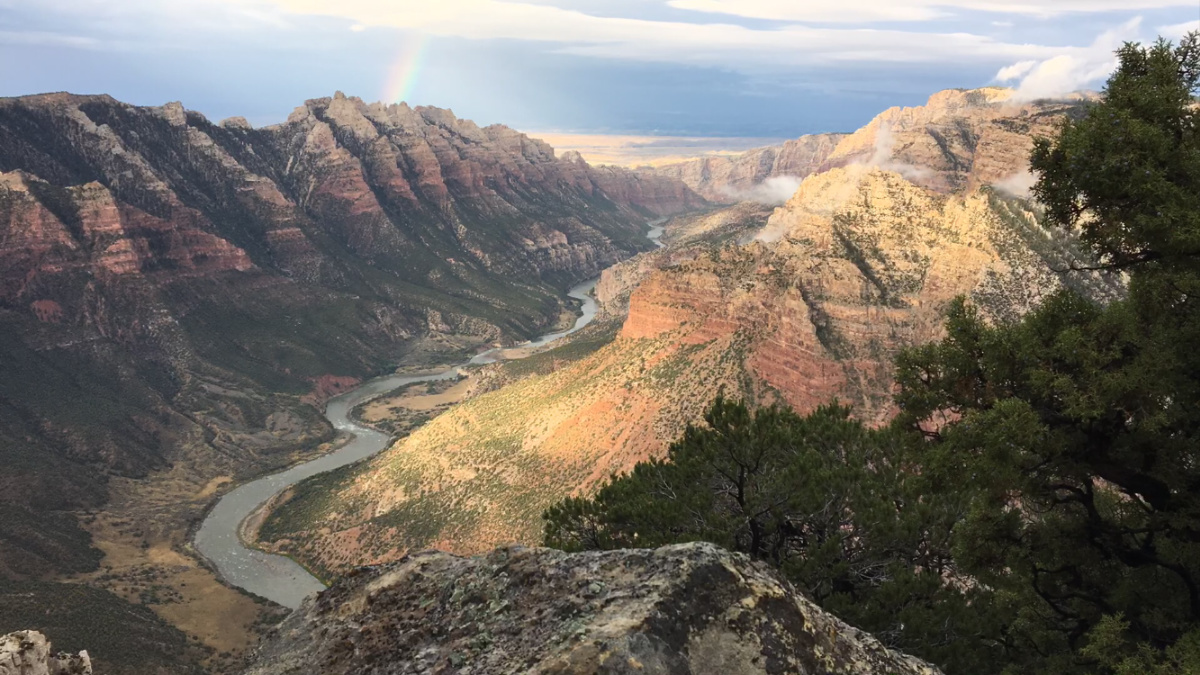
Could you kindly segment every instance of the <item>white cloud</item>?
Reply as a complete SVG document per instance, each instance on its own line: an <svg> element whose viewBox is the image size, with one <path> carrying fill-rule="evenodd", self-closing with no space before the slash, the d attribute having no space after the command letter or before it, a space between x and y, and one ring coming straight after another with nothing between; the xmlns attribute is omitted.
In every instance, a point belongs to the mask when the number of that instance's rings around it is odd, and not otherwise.
<svg viewBox="0 0 1200 675"><path fill-rule="evenodd" d="M1023 170L998 181L993 184L994 188L1011 195L1021 198L1027 199L1032 197L1032 190L1038 178L1029 170Z"/></svg>
<svg viewBox="0 0 1200 675"><path fill-rule="evenodd" d="M1095 85L1112 73L1118 63L1114 53L1124 42L1139 39L1141 18L1136 18L1103 33L1088 48L1065 50L1061 53L1039 61L1022 61L1001 69L995 78L1003 83L1020 80L1013 100L1022 101L1060 97Z"/></svg>
<svg viewBox="0 0 1200 675"><path fill-rule="evenodd" d="M777 176L768 179L747 190L740 190L732 188L726 188L723 192L728 199L735 201L749 201L773 206L783 204L788 201L797 190L803 179L798 177L790 176Z"/></svg>
<svg viewBox="0 0 1200 675"><path fill-rule="evenodd" d="M775 28L752 28L731 24L709 23L704 24L599 16L553 6L501 0L336 0L267 0L274 6L288 13L336 17L362 25L414 29L435 35L475 39L515 39L559 44L564 52L603 57L736 68L808 65L835 62L863 62L936 63L951 59L961 62L986 63L1014 59L1047 59L1062 50L1050 47L1007 43L985 36L962 33L935 34L895 30L851 29L792 25ZM243 4L259 4L261 0L225 0Z"/></svg>
<svg viewBox="0 0 1200 675"><path fill-rule="evenodd" d="M107 46L101 41L91 37L40 31L0 31L0 44L10 44L32 46L42 46L65 47L84 49L99 49Z"/></svg>
<svg viewBox="0 0 1200 675"><path fill-rule="evenodd" d="M997 81L1005 83L1018 80L1027 75L1038 66L1039 62L1034 60L1026 60L1000 69L995 78Z"/></svg>
<svg viewBox="0 0 1200 675"><path fill-rule="evenodd" d="M670 0L667 4L676 8L725 15L782 21L831 22L904 21L924 21L953 15L958 10L1020 15L1045 18L1071 13L1144 10L1195 6L1195 0L856 0L849 2L842 0Z"/></svg>
<svg viewBox="0 0 1200 675"><path fill-rule="evenodd" d="M1177 24L1158 27L1158 34L1169 39L1178 40L1188 33L1194 31L1200 30L1200 20L1196 20Z"/></svg>
<svg viewBox="0 0 1200 675"><path fill-rule="evenodd" d="M873 155L864 162L860 162L855 165L895 172L912 181L918 181L929 176L933 172L928 168L895 161L894 156L895 139L890 126L883 124L877 129L875 138Z"/></svg>

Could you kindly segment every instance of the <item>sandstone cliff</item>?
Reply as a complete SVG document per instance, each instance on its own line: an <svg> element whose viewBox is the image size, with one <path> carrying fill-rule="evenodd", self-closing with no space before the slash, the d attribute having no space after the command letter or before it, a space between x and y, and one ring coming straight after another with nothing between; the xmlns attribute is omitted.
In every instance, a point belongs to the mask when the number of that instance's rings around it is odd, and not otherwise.
<svg viewBox="0 0 1200 675"><path fill-rule="evenodd" d="M846 135L842 134L818 134L787 141L783 145L756 149L731 157L706 157L659 167L641 173L678 179L707 199L719 203L726 203L747 200L771 201L774 196L758 189L769 179L790 179L797 181L817 171Z"/></svg>
<svg viewBox="0 0 1200 675"><path fill-rule="evenodd" d="M1029 202L988 189L947 195L919 186L895 172L852 165L810 176L787 204L775 211L755 242L729 242L687 256L664 251L623 264L604 277L599 291L619 312L629 287L628 314L615 340L589 355L470 401L437 418L375 458L307 490L272 516L271 541L334 574L361 562L393 560L408 551L433 546L456 552L478 552L507 541L537 542L542 510L563 496L588 492L610 476L662 452L720 391L759 402L783 402L803 412L836 398L853 407L856 416L876 425L891 417L892 362L899 349L940 337L945 309L953 298L965 294L993 319L1016 318L1066 282L1099 299L1120 294L1120 281L1093 274L1063 278L1053 271L1080 257L1069 237L1042 229Z"/></svg>
<svg viewBox="0 0 1200 675"><path fill-rule="evenodd" d="M1014 192L1024 192L1032 184L1028 172L1028 159L1034 137L1051 135L1062 116L1076 113L1089 95L1079 94L1066 101L1011 102L1011 89L993 87L970 90L947 90L934 94L924 106L888 109L855 133L809 135L776 146L753 150L734 157L703 158L660 167L643 173L677 178L708 199L718 202L757 200L772 203L781 189L794 188L801 178L833 168L856 165L896 170L917 184L939 192L969 191L994 183ZM786 177L793 180L772 185L768 181Z"/></svg>
<svg viewBox="0 0 1200 675"><path fill-rule="evenodd" d="M509 384L470 400L431 420L375 458L297 487L289 502L274 511L259 533L269 544L304 560L311 567L332 577L360 563L394 560L409 551L433 547L458 553L478 553L513 540L531 544L540 538L540 513L556 500L577 490L585 491L615 472L661 452L688 421L696 419L721 385L741 386L741 360L733 356L746 340L731 333L703 347L673 332L650 339L615 338L634 286L661 266L699 264L720 255L721 247L749 235L763 226L766 210L742 206L703 215L673 220L667 230L672 245L622 263L605 274L596 292L602 304L596 324L578 335L570 345L506 366L492 384ZM719 295L704 297L720 304Z"/></svg>
<svg viewBox="0 0 1200 675"><path fill-rule="evenodd" d="M35 631L25 631L0 636L0 675L92 675L92 666L86 650L74 655L63 653L52 653L50 644L42 634Z"/></svg>
<svg viewBox="0 0 1200 675"><path fill-rule="evenodd" d="M924 106L908 108L895 107L883 112L861 129L842 139L821 165L819 170L850 165L866 165L898 171L916 184L939 192L972 191L985 185L1004 184L1012 191L1022 191L1032 184L1028 175L1029 157L1034 137L1053 135L1060 119L1065 115L1078 114L1087 95L1078 95L1067 101L1011 102L1013 90L995 87L970 90L946 90L933 95Z"/></svg>
<svg viewBox="0 0 1200 675"><path fill-rule="evenodd" d="M461 558L438 552L418 553L392 565L360 571L299 608L264 645L247 675L317 672L332 675L372 672L384 675L467 672L483 675L506 673L581 675L644 673L648 675L765 675L772 672L806 675L938 675L937 669L915 658L886 649L876 639L823 612L762 565L707 544L688 544L660 549L570 554L545 549L507 548L479 558Z"/></svg>

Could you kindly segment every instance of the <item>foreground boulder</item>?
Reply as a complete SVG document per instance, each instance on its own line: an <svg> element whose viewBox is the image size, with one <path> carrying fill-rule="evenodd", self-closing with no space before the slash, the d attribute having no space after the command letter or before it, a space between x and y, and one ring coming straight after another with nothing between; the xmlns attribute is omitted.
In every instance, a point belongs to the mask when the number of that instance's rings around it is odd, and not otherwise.
<svg viewBox="0 0 1200 675"><path fill-rule="evenodd" d="M248 675L317 674L532 674L749 675L753 674L938 675L939 671L919 659L889 650L872 637L826 613L779 579L769 568L709 544L696 543L657 549L568 554L544 548L502 548L485 557L465 558L437 552L419 553L391 565L364 569L305 602L261 648Z"/></svg>
<svg viewBox="0 0 1200 675"><path fill-rule="evenodd" d="M51 645L44 635L35 631L22 631L0 636L0 675L91 675L92 671L91 663L87 652L83 651L76 655L61 653L55 654L51 652Z"/></svg>

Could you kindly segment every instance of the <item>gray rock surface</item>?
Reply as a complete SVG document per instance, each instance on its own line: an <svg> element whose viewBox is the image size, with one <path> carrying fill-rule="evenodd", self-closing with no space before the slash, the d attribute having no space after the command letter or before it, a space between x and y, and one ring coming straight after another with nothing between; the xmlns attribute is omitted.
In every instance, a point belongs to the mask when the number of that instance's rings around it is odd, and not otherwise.
<svg viewBox="0 0 1200 675"><path fill-rule="evenodd" d="M780 579L767 567L709 544L697 543L657 549L570 554L541 548L504 548L482 557L465 558L437 552L418 553L391 565L364 569L305 602L261 647L247 675L318 674L494 674L581 675L585 674L696 675L940 675L934 667L915 658L889 650L872 637L827 614Z"/></svg>
<svg viewBox="0 0 1200 675"><path fill-rule="evenodd" d="M91 675L93 671L88 653L84 650L77 655L52 652L50 642L38 631L21 631L8 634L0 637L0 675Z"/></svg>

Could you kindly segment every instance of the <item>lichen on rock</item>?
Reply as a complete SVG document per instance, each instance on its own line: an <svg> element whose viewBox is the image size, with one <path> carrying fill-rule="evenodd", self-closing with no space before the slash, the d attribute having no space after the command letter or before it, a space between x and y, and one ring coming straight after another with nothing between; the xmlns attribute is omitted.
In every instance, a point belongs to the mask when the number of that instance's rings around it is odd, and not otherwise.
<svg viewBox="0 0 1200 675"><path fill-rule="evenodd" d="M917 659L888 649L873 637L822 611L764 565L704 542L653 549L569 554L543 548L503 547L486 556L466 558L439 552L420 553L386 566L364 568L310 599L263 644L248 675L281 675L289 673L420 675L438 673L581 675L585 674L740 675L794 674L897 675L939 675L937 669Z"/></svg>

